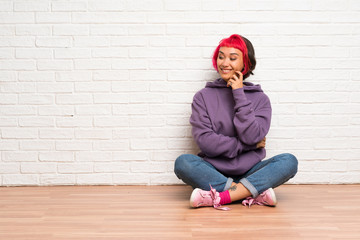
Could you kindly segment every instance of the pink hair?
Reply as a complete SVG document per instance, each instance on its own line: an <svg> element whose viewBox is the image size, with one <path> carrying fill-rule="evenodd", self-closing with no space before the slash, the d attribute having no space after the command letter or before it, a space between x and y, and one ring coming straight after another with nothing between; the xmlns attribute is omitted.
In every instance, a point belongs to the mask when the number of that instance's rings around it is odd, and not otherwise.
<svg viewBox="0 0 360 240"><path fill-rule="evenodd" d="M251 64L248 54L248 50L245 42L242 36L241 36L237 34L234 34L230 36L230 37L222 39L217 47L214 52L212 60L213 66L214 67L216 71L218 71L217 60L219 52L220 47L230 47L235 48L241 51L242 53L243 60L244 66L243 75L247 74L250 68Z"/></svg>

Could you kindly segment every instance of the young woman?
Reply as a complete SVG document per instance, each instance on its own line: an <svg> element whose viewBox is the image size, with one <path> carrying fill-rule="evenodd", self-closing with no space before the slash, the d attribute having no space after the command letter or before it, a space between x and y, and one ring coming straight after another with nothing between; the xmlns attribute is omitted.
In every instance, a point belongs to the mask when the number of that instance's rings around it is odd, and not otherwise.
<svg viewBox="0 0 360 240"><path fill-rule="evenodd" d="M192 128L192 134L201 151L198 155L186 154L179 156L175 163L175 173L179 179L194 188L190 200L191 207L213 206L218 209L224 209L220 206L236 201L243 200L243 204L249 206L253 204L274 206L278 203L273 189L296 175L298 163L296 157L288 153L280 154L264 161L265 155L266 136L269 131L272 111L269 98L265 95L260 86L244 81L254 71L256 64L255 53L251 42L244 37L235 34L223 39L215 50L212 61L215 68L221 77L213 82L207 83L205 88L196 93L193 99L190 121Z"/></svg>

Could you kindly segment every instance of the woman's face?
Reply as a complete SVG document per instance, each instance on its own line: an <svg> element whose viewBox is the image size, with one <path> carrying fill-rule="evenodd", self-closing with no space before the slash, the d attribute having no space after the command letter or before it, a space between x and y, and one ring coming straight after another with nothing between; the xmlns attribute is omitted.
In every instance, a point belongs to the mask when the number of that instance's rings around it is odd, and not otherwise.
<svg viewBox="0 0 360 240"><path fill-rule="evenodd" d="M244 65L243 61L242 52L238 49L230 47L220 47L219 52L217 59L217 63L218 71L221 76L221 78L227 81L235 74L235 71L243 71Z"/></svg>

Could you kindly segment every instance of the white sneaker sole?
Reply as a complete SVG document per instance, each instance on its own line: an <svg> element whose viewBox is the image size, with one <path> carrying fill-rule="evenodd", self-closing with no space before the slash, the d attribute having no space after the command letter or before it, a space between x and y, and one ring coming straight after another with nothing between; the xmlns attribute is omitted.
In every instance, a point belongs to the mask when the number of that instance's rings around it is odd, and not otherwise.
<svg viewBox="0 0 360 240"><path fill-rule="evenodd" d="M194 206L194 201L197 194L201 189L199 188L195 188L197 189L194 189L191 195L190 200L190 207L195 208L198 206Z"/></svg>
<svg viewBox="0 0 360 240"><path fill-rule="evenodd" d="M268 189L270 193L273 200L274 204L270 206L276 206L277 204L277 200L274 190L271 188Z"/></svg>

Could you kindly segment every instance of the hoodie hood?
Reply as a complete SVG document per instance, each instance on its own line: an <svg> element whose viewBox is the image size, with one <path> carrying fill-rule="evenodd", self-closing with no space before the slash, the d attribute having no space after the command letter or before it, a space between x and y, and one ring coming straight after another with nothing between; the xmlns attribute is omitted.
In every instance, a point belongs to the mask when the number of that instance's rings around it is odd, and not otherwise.
<svg viewBox="0 0 360 240"><path fill-rule="evenodd" d="M206 88L228 88L227 86L227 82L221 78L219 78L212 82L209 82L206 84ZM250 82L243 82L244 86L244 91L255 92L263 92L260 85L256 85Z"/></svg>

